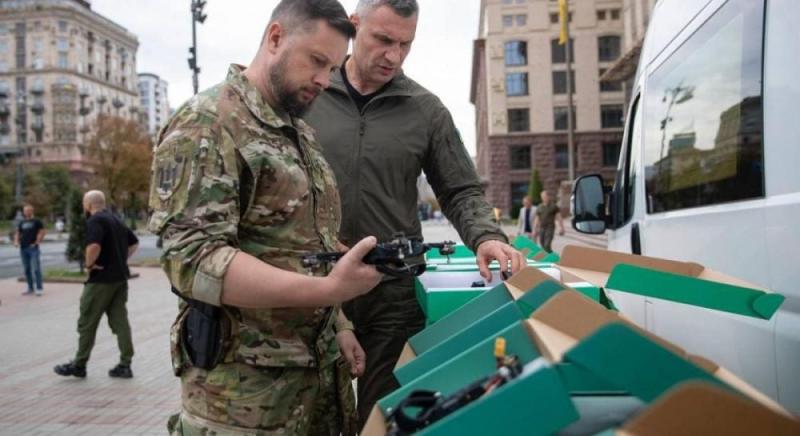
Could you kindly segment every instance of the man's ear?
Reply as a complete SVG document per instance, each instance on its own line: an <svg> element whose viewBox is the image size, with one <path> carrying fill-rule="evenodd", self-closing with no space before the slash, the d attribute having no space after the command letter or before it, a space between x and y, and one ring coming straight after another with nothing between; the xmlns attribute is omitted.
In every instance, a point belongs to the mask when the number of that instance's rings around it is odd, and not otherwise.
<svg viewBox="0 0 800 436"><path fill-rule="evenodd" d="M356 32L358 32L360 25L360 23L361 19L357 13L354 13L348 18L356 29Z"/></svg>
<svg viewBox="0 0 800 436"><path fill-rule="evenodd" d="M286 38L286 32L282 25L278 22L274 22L269 25L267 29L264 44L266 45L266 49L272 54L276 54L281 44L283 44Z"/></svg>

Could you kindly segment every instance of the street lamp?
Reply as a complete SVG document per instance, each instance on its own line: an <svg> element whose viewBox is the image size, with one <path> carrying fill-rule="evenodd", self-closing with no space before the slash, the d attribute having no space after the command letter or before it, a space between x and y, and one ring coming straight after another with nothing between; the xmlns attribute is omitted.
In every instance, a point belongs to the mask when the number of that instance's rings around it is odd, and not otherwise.
<svg viewBox="0 0 800 436"><path fill-rule="evenodd" d="M200 69L198 65L196 35L196 23L203 24L207 17L208 16L202 12L206 4L206 0L190 0L191 4L190 8L192 15L192 45L189 49L190 56L188 59L188 64L190 69L193 73L193 86L194 94L197 94L199 85L198 80L198 76Z"/></svg>

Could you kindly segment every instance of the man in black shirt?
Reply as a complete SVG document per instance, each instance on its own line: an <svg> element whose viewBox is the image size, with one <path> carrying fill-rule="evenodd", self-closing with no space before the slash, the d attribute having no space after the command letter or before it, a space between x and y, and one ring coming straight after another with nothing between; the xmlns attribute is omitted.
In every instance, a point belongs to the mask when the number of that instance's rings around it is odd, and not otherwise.
<svg viewBox="0 0 800 436"><path fill-rule="evenodd" d="M86 265L89 275L81 296L80 307L80 314L78 322L79 346L74 360L68 363L56 366L54 370L58 375L82 377L86 376L86 367L95 339L96 331L103 314L107 314L109 325L116 336L121 354L120 363L109 371L109 377L131 378L133 374L129 366L134 353L126 307L129 271L126 260L135 252L139 241L132 231L125 226L123 222L106 209L105 197L102 192L93 190L86 193L83 199L84 210L87 214Z"/></svg>
<svg viewBox="0 0 800 436"><path fill-rule="evenodd" d="M14 245L20 247L20 251L25 273L27 284L27 291L22 295L32 295L34 292L34 283L36 296L41 296L43 291L42 276L39 246L45 235L45 231L43 223L38 219L34 217L34 209L32 205L26 204L23 209L24 219L19 222L15 235Z"/></svg>

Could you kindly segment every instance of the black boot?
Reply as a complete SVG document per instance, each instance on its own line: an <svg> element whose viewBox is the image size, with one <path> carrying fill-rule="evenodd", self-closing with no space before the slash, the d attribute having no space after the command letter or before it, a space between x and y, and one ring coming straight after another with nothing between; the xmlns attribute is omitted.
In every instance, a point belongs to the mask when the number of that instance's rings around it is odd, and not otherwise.
<svg viewBox="0 0 800 436"><path fill-rule="evenodd" d="M108 375L115 378L132 378L133 374L131 369L129 365L124 365L120 363L113 368L109 370Z"/></svg>
<svg viewBox="0 0 800 436"><path fill-rule="evenodd" d="M74 376L80 378L86 378L86 370L85 366L79 366L75 365L72 361L64 364L58 365L54 367L54 372L59 375L64 376Z"/></svg>

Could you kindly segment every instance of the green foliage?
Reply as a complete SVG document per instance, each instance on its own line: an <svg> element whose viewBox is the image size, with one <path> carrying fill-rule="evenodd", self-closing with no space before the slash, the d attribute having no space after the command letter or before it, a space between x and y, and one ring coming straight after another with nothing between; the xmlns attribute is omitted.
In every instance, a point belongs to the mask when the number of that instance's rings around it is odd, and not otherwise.
<svg viewBox="0 0 800 436"><path fill-rule="evenodd" d="M46 198L51 212L56 216L67 215L67 204L70 192L76 188L70 177L69 171L64 166L44 166L38 172L39 182Z"/></svg>
<svg viewBox="0 0 800 436"><path fill-rule="evenodd" d="M0 220L5 220L8 216L11 211L13 204L13 190L11 185L7 181L4 177L0 177Z"/></svg>
<svg viewBox="0 0 800 436"><path fill-rule="evenodd" d="M72 190L68 198L69 210L68 222L69 238L65 254L68 261L74 261L79 263L80 271L84 272L85 250L86 226L86 221L82 203L82 196L80 192L76 190Z"/></svg>
<svg viewBox="0 0 800 436"><path fill-rule="evenodd" d="M538 169L534 169L532 173L530 178L528 194L530 197L533 204L537 205L541 203L541 193L543 190L543 186Z"/></svg>

